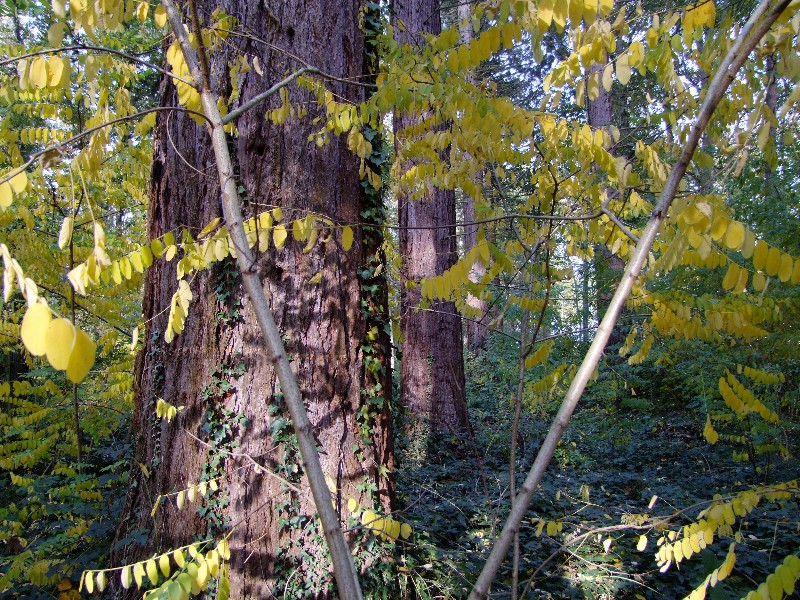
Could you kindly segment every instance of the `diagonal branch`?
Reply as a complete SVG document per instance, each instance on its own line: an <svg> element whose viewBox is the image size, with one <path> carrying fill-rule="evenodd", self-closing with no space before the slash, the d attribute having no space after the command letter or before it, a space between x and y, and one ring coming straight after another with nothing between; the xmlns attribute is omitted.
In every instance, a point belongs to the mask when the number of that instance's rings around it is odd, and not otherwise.
<svg viewBox="0 0 800 600"><path fill-rule="evenodd" d="M627 266L620 283L591 345L564 398L556 416L512 508L503 530L498 537L475 585L469 596L470 600L481 600L488 597L491 584L505 557L538 485L582 395L603 354L603 350L618 319L622 308L646 261L658 231L677 192L679 183L684 176L698 143L722 97L749 54L789 4L791 0L763 0L755 10L726 55L708 86L704 101L678 161L671 171L657 204Z"/></svg>

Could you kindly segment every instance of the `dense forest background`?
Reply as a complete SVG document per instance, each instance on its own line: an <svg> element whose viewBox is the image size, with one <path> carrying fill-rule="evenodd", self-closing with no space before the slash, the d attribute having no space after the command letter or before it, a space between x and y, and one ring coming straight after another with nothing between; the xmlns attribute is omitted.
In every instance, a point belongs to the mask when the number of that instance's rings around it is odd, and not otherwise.
<svg viewBox="0 0 800 600"><path fill-rule="evenodd" d="M150 597L274 598L763 598L797 597L800 562L797 449L800 420L800 203L798 5L794 3L543 0L536 2L292 2L83 0L0 0L0 248L4 266L0 343L0 598Z"/></svg>

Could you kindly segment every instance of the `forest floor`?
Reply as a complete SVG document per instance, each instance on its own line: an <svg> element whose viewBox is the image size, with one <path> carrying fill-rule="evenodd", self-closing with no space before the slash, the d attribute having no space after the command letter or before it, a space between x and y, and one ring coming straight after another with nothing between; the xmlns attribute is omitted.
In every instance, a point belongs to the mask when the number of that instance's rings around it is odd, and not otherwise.
<svg viewBox="0 0 800 600"><path fill-rule="evenodd" d="M731 538L714 539L714 544L661 574L654 558L661 531L622 529L589 535L578 543L562 546L569 538L597 528L635 525L652 516L665 516L696 505L674 520L672 531L692 522L716 493L732 494L754 484L773 483L800 478L800 461L774 456L760 459L760 473L750 462L733 462L732 448L721 441L712 447L703 437L706 415L673 403L667 407L656 407L645 401L619 406L593 398L591 388L568 428L529 510L520 535L519 598L592 598L671 599L685 597L724 561L732 542L736 541L736 566L730 578L709 589L709 599L741 598L764 581L786 555L800 550L797 498L783 504L763 502L748 516L736 520ZM398 479L403 518L414 525L418 547L407 552L411 583L423 597L465 598L481 567L495 534L502 526L509 504L509 454L512 421L511 386L486 367L468 382L474 445L443 438L430 442L427 451L402 454ZM522 482L545 435L555 405L524 410L518 438L517 483ZM510 598L511 556L496 580L494 598ZM797 432L786 437L790 451L797 452ZM644 533L649 541L642 552L635 547Z"/></svg>

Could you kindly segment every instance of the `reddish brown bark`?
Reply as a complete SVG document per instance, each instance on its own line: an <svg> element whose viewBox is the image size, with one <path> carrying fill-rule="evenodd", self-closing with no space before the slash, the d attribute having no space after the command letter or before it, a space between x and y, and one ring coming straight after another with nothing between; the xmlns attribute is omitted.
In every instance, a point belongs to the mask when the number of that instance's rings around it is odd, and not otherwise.
<svg viewBox="0 0 800 600"><path fill-rule="evenodd" d="M595 275L597 290L597 306L598 320L602 318L609 304L624 269L625 264L619 257L614 255L606 245L596 246L595 269ZM594 100L586 99L588 124L594 129L609 129L612 124L613 115L612 92L606 90L600 82L598 97ZM612 333L609 344L613 345L621 343L625 337L625 333L621 327L616 327ZM601 76L607 64L593 63L589 72ZM610 195L618 193L609 187L606 191ZM583 270L584 277L588 275L588 270ZM602 261L605 266L599 265L597 261ZM584 323L588 324L588 319L584 319ZM605 275L599 277L599 272Z"/></svg>
<svg viewBox="0 0 800 600"><path fill-rule="evenodd" d="M465 395L461 321L452 302L435 302L427 309L418 308L421 296L417 288L407 289L403 286L401 290L401 312L400 325L403 338L401 368L401 402L413 418L412 429L422 426L437 431L448 431L460 436L470 432ZM457 259L454 192L429 185L422 199L412 201L407 197L398 198L400 234L399 245L402 258L402 279L414 281L439 275L454 264ZM395 18L404 24L404 31L398 34L402 43L425 44L423 33L438 34L442 30L438 0L398 0L393 5ZM403 130L419 121L419 117L404 114L394 116L394 129L398 138L402 138Z"/></svg>
<svg viewBox="0 0 800 600"><path fill-rule="evenodd" d="M473 351L477 351L483 348L488 334L488 302L483 298L468 294L466 304L474 309L477 315L465 320L466 339L468 347ZM462 43L469 44L474 37L471 19L472 13L472 7L470 3L463 3L458 6L458 16ZM464 194L462 214L464 223L472 223L476 222L475 211L475 202L473 197L466 193ZM465 225L463 229L464 240L463 245L465 254L477 244L478 225ZM482 259L477 259L471 268L468 277L471 282L476 283L480 281L486 273L487 265L484 265ZM478 172L475 177L475 181L479 186L484 173Z"/></svg>
<svg viewBox="0 0 800 600"><path fill-rule="evenodd" d="M231 598L262 598L283 595L284 589L272 591L277 580L309 586L319 598L331 593L330 565L321 531L313 522L314 511L282 405L273 367L264 359L260 331L229 263L200 273L191 284L194 298L184 332L167 346L163 337L172 295L176 288L176 262L156 261L147 274L143 309L150 333L137 365L136 449L130 487L117 539L122 540L139 528L147 533L145 545L121 544L113 558L115 564L129 563L216 532L191 504L179 512L171 500L150 517L154 499L200 481L204 465L214 458L202 441L213 441L203 423L215 413L230 427L236 453L251 458L273 474L255 469L246 457L224 457L220 497L228 500L219 510L232 529ZM392 491L386 473L392 471L393 461L387 391L391 389L386 357L389 343L382 331L377 341L365 342L367 330L383 315L366 315L358 299L365 297L358 275L381 243L374 230L367 237L357 228L352 249L345 253L337 241L319 243L307 254L291 237L281 251L272 247L259 258L258 268L302 390L319 444L323 469L333 485L336 507L346 520L348 499L389 508ZM230 140L248 214L253 215L271 206L281 206L287 223L312 211L339 223L360 222L366 199L359 184L358 161L339 138L320 149L309 139L317 106L310 93L292 85L290 102L310 108L310 116L275 126L264 115L280 103L276 97L238 118L238 138ZM264 76L249 71L238 83L241 104L299 67L290 54L338 78L357 79L363 74L363 38L358 26L360 2L343 0L332 9L329 2L288 3L276 0L259 3L240 0L218 3L198 2L198 11L207 18L218 6L239 19L237 30L253 36L231 36L220 55L212 55L211 73L215 90L226 97L237 83L229 81L228 62L243 54L258 57ZM158 120L148 229L152 238L184 226L195 232L221 213L212 152L206 131L180 112ZM170 424L157 419L154 408L158 397L184 409ZM364 88L337 83L329 85L337 96L358 102L364 99ZM162 81L162 104L176 106L176 92L170 81ZM385 285L367 302L385 313ZM292 493L275 474L303 487L303 493ZM370 372L364 357L369 354L384 362ZM366 410L361 411L378 381L383 387ZM241 301L240 319L230 312L234 302ZM321 283L310 286L307 281L321 270ZM229 370L242 363L241 375Z"/></svg>

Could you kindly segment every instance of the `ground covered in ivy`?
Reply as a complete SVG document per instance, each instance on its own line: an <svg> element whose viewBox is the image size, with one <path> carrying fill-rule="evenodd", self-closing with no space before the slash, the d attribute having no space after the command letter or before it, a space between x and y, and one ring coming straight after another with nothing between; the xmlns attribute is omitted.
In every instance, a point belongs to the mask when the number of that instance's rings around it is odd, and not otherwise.
<svg viewBox="0 0 800 600"><path fill-rule="evenodd" d="M684 509L668 527L674 531L695 520L715 494L734 494L752 485L797 479L800 474L800 464L796 459L762 455L756 462L734 462L730 445L720 442L711 447L702 434L707 415L689 398L676 397L660 405L640 395L610 400L600 380L586 395L560 445L531 506L520 537L519 598L608 598L669 599L685 597L724 561L731 544L735 541L736 563L732 575L707 592L710 599L741 598L764 581L786 555L800 551L798 498L781 503L762 502L754 512L736 520L731 537L714 538L714 544L660 573L655 557L660 530L632 528L652 517L673 515ZM500 530L508 510L510 433L512 429L513 363L485 356L471 363L468 388L475 441L466 444L446 437L429 441L427 449L403 450L397 477L403 518L414 524L416 545L403 551L408 581L422 597L465 597L481 568L495 532ZM543 439L560 397L524 409L518 439L517 481L520 485ZM493 599L510 597L511 555L497 578ZM799 433L789 422L784 427L786 445L795 455ZM590 532L577 543L565 545L572 537ZM641 535L647 535L647 546L640 552Z"/></svg>

